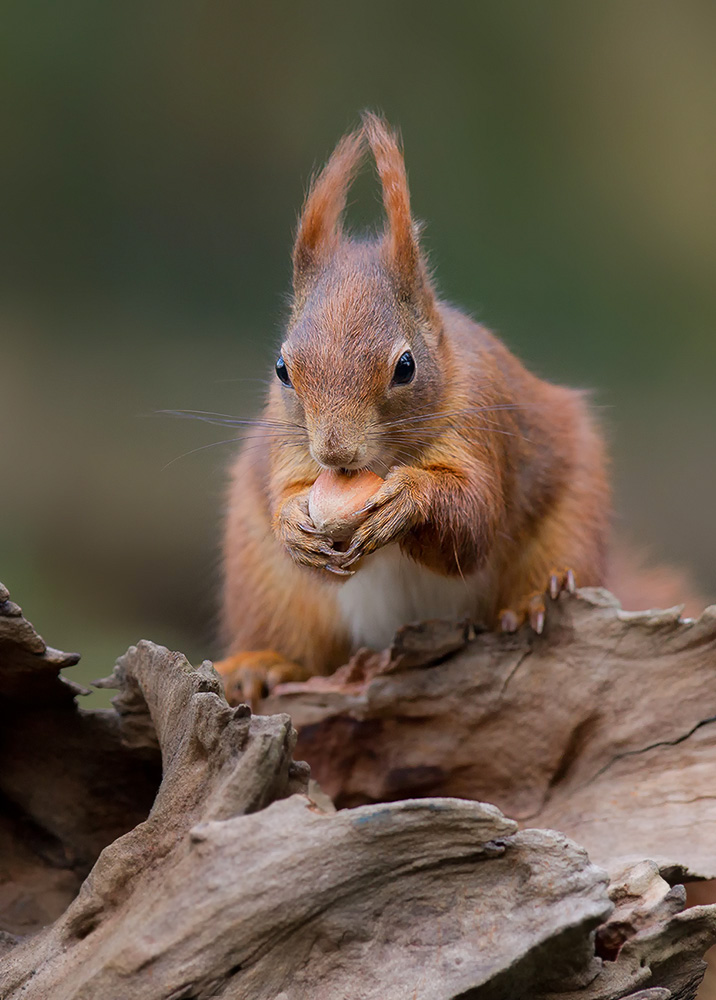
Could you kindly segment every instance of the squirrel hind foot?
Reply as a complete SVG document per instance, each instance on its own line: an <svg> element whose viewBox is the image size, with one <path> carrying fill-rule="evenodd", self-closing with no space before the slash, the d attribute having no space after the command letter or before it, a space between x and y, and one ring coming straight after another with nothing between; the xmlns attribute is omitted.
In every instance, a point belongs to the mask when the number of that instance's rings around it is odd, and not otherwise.
<svg viewBox="0 0 716 1000"><path fill-rule="evenodd" d="M576 582L575 575L572 569L566 568L562 570L553 569L550 573L545 591L535 591L527 595L519 602L515 608L508 607L500 611L497 616L498 626L498 631L505 633L515 633L523 624L528 623L531 629L537 634L543 634L546 612L545 599L548 594L552 600L557 600L562 592L574 594L576 590Z"/></svg>
<svg viewBox="0 0 716 1000"><path fill-rule="evenodd" d="M301 665L270 649L241 651L215 663L214 667L221 676L226 698L229 705L235 706L244 703L248 704L253 712L257 711L261 702L277 684L293 681L307 680L308 674Z"/></svg>

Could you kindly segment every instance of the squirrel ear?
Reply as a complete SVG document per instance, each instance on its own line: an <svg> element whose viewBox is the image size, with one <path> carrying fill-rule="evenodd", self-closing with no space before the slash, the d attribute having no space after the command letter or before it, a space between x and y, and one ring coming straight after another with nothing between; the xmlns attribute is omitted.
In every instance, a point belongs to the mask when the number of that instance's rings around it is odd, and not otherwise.
<svg viewBox="0 0 716 1000"><path fill-rule="evenodd" d="M362 119L365 132L370 148L374 156L382 188L383 202L387 220L383 246L388 265L396 277L403 296L417 301L429 315L435 313L435 300L427 269L419 246L419 227L412 218L408 185L403 154L399 138L390 128L384 120L371 112L364 112Z"/></svg>
<svg viewBox="0 0 716 1000"><path fill-rule="evenodd" d="M364 137L362 129L345 135L339 142L323 169L313 178L306 196L299 221L293 252L294 276L294 290L298 292L309 276L320 266L321 262L334 253L338 246L342 233L341 218L346 205L347 193L362 160L364 145Z"/></svg>

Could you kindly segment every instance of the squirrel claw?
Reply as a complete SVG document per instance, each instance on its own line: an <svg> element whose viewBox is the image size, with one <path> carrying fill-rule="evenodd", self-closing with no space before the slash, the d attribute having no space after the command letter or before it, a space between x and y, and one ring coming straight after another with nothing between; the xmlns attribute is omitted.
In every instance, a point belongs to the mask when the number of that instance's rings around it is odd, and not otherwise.
<svg viewBox="0 0 716 1000"><path fill-rule="evenodd" d="M363 553L361 549L353 549L349 548L343 555L341 562L341 567L346 570L350 567L362 557ZM355 570L351 570L351 574L356 572Z"/></svg>
<svg viewBox="0 0 716 1000"><path fill-rule="evenodd" d="M572 594L576 593L576 582L574 573L572 569L568 568L561 571L553 570L550 575L548 590L552 600L556 600L562 591Z"/></svg>
<svg viewBox="0 0 716 1000"><path fill-rule="evenodd" d="M528 595L517 604L516 609L507 608L499 612L497 619L499 632L512 633L517 631L520 626L527 622L534 633L541 635L544 631L546 618L545 595L542 591L537 591ZM552 570L549 576L546 591L552 600L557 600L562 592L574 594L576 590L575 574L571 569L567 568L563 570Z"/></svg>
<svg viewBox="0 0 716 1000"><path fill-rule="evenodd" d="M535 595L523 603L519 611L508 608L500 612L498 622L498 631L508 634L515 633L525 622L529 622L530 629L540 636L544 630L545 618L545 608L541 595Z"/></svg>
<svg viewBox="0 0 716 1000"><path fill-rule="evenodd" d="M341 567L330 564L326 564L324 568L327 571L335 575L342 576L353 576L356 572L353 570L345 569Z"/></svg>
<svg viewBox="0 0 716 1000"><path fill-rule="evenodd" d="M544 603L541 596L532 598L529 605L529 619L532 630L539 635L543 633L545 621L545 610Z"/></svg>
<svg viewBox="0 0 716 1000"><path fill-rule="evenodd" d="M314 527L304 523L298 525L300 530L308 534L315 535L322 534L319 530Z"/></svg>
<svg viewBox="0 0 716 1000"><path fill-rule="evenodd" d="M517 614L511 609L506 609L500 613L500 631L507 633L512 633L516 632L519 626L519 622Z"/></svg>
<svg viewBox="0 0 716 1000"><path fill-rule="evenodd" d="M305 680L310 674L299 664L289 660L273 650L267 649L255 651L242 651L229 656L223 660L214 663L214 667L221 677L228 704L235 706L245 703L249 705L252 712L257 712L263 699L269 695L274 686L280 683Z"/></svg>

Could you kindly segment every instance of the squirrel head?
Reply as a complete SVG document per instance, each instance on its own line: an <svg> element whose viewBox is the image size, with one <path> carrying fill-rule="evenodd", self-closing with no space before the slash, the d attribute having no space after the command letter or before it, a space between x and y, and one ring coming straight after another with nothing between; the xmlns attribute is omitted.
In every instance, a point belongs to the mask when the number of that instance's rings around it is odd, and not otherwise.
<svg viewBox="0 0 716 1000"><path fill-rule="evenodd" d="M412 219L404 160L399 140L382 119L366 112L360 129L343 136L327 163L310 186L299 221L293 254L293 298L292 311L276 368L278 379L272 391L288 419L306 428L311 456L323 467L352 469L371 468L384 476L391 466L411 460L430 438L431 421L419 417L439 411L445 392L444 340L440 316L425 260L420 250L418 226ZM374 158L382 190L386 220L382 233L373 237L351 238L344 232L342 222L348 191L368 147Z"/></svg>

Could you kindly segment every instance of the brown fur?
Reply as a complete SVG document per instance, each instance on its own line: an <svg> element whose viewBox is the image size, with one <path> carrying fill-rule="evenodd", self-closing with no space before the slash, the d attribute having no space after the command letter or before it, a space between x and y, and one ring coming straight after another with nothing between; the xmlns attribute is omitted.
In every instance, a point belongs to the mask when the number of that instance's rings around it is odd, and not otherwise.
<svg viewBox="0 0 716 1000"><path fill-rule="evenodd" d="M603 445L582 393L547 383L530 374L496 337L464 314L437 300L419 245L418 230L412 218L403 157L397 138L380 118L366 114L362 129L345 137L310 188L300 220L294 252L294 303L281 350L294 387L272 384L263 417L267 424L252 432L233 472L225 542L225 631L230 652L272 648L310 673L327 672L344 660L350 650L350 633L337 605L341 581L333 572L361 572L366 556L394 542L416 562L447 578L483 573L485 583L475 615L496 626L502 608L514 608L520 621L534 592L543 592L552 570L572 569L579 585L600 585L605 581L610 504ZM321 467L370 468L386 481L345 553L312 531L305 498ZM367 144L376 162L383 193L387 226L378 238L350 239L340 223L348 188ZM416 375L409 385L390 384L397 359L408 347L416 360Z"/></svg>

